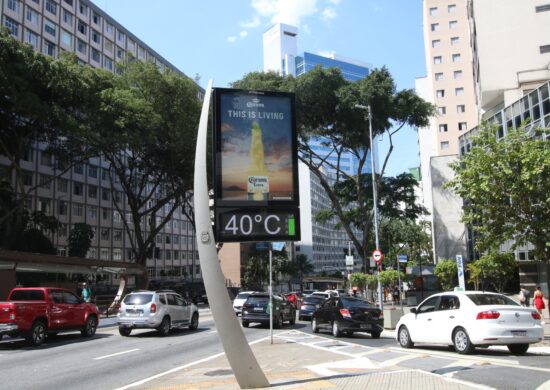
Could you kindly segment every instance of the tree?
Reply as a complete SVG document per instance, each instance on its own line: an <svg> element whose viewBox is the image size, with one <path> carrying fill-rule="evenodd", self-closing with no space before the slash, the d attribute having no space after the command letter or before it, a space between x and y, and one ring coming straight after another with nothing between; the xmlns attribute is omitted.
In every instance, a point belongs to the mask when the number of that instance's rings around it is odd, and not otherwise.
<svg viewBox="0 0 550 390"><path fill-rule="evenodd" d="M382 165L380 172L376 177L376 185L380 191L383 185L384 172L393 149L392 137L406 125L417 127L426 126L433 109L431 105L420 98L411 90L397 91L393 79L386 68L376 69L363 79L353 83L345 80L339 70L335 68L325 69L318 67L296 78L289 77L285 78L273 73L264 74L250 73L240 80L231 85L237 88L250 88L268 90L291 91L296 93L296 109L299 140L299 158L319 180L331 202L333 215L337 217L363 261L366 271L373 246L373 224L372 201L368 201L370 175L364 175L363 172L371 146L369 140L369 127L364 113L356 105L370 104L373 109L373 136L385 134L389 139L390 147ZM358 160L357 171L350 175L342 168L342 155L344 151L352 153ZM313 137L320 139L331 151L328 156L320 156L307 142ZM331 179L324 174L328 170L336 173ZM348 198L340 199L343 191L350 193ZM385 203L381 202L381 206L391 207L395 202ZM355 196L356 203L348 201ZM330 214L325 213L324 217L329 218ZM388 185L396 184L386 181Z"/></svg>
<svg viewBox="0 0 550 390"><path fill-rule="evenodd" d="M90 247L95 234L93 228L89 225L85 223L76 223L70 233L68 239L69 253L68 251L69 256L82 257L83 259L86 255Z"/></svg>
<svg viewBox="0 0 550 390"><path fill-rule="evenodd" d="M303 285L304 274L305 275L313 273L314 269L313 265L305 254L300 254L296 256L295 261L295 267L298 277L299 275L300 281L300 285Z"/></svg>
<svg viewBox="0 0 550 390"><path fill-rule="evenodd" d="M517 129L508 128L507 136L497 139L498 129L494 126L484 123L478 129L477 135L473 138L471 151L464 155L452 166L457 176L447 184L450 188L465 200L462 221L471 226L474 232L475 246L479 252L495 250L502 244L511 240L513 249L521 245L532 244L536 259L547 263L550 259L550 182L550 148L548 142L540 139L541 129L534 129L534 135L526 131L524 125Z"/></svg>
<svg viewBox="0 0 550 390"><path fill-rule="evenodd" d="M450 290L457 285L458 281L458 267L456 262L451 259L446 259L438 262L435 268L434 272L441 284L444 291Z"/></svg>
<svg viewBox="0 0 550 390"><path fill-rule="evenodd" d="M422 262L423 264L432 263L432 242L430 232L431 224L427 221L416 221L409 219L402 219L393 218L389 219L382 219L380 227L381 245L381 249L385 255L383 262L385 266L396 266L397 258L398 254L406 254L408 257L407 265L411 266L416 265Z"/></svg>
<svg viewBox="0 0 550 390"><path fill-rule="evenodd" d="M363 291L367 285L367 275L363 273L352 273L350 276L350 282L352 286L356 287L361 291Z"/></svg>
<svg viewBox="0 0 550 390"><path fill-rule="evenodd" d="M82 145L87 145L89 152L102 158L109 163L108 176L111 182L113 207L123 216L122 220L127 232L133 232L129 240L136 263L146 266L146 258L153 256L157 235L176 213L180 213L193 222L190 203L191 197L194 149L201 102L197 99L198 87L192 80L169 71L161 73L154 64L145 64L140 61L130 59L129 64L121 69L121 75L112 75L99 70L93 74L101 87L96 90L95 100L90 101L85 113L88 124L78 135ZM128 216L124 210L124 204L128 205Z"/></svg>
<svg viewBox="0 0 550 390"><path fill-rule="evenodd" d="M513 253L501 253L494 251L490 251L482 256L477 260L469 265L469 269L474 272L469 276L476 284L476 289L480 282L482 289L485 289L487 284L492 285L497 291L502 292L506 284L517 270L517 265Z"/></svg>
<svg viewBox="0 0 550 390"><path fill-rule="evenodd" d="M405 277L404 273L400 272L396 270L384 270L379 273L380 281L381 285L384 287L388 287L393 285L397 285L400 277L402 281Z"/></svg>

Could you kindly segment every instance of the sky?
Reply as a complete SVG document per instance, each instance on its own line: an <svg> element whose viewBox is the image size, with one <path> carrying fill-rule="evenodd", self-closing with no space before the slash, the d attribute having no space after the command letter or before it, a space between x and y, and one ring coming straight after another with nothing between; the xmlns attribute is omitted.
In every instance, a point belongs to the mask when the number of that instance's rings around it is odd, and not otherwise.
<svg viewBox="0 0 550 390"><path fill-rule="evenodd" d="M215 87L228 87L229 83L241 79L246 73L263 70L262 34L276 22L298 26L298 50L321 54L331 53L369 63L375 68L386 66L394 77L398 89L415 89L415 77L423 77L426 72L425 68L422 23L422 2L417 0L94 0L92 1L168 61L190 77L200 76L199 84L204 88L211 78ZM418 148L416 132L410 128L404 128L393 138L394 149L385 175L393 176L419 165ZM378 160L382 161L387 152L388 140L385 136L380 142Z"/></svg>

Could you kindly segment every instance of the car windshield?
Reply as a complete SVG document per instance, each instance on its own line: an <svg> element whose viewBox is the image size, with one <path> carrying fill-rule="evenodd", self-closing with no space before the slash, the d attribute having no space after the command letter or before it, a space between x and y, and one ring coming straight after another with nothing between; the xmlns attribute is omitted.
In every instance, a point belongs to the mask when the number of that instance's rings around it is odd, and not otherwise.
<svg viewBox="0 0 550 390"><path fill-rule="evenodd" d="M251 294L249 293L239 293L236 298L237 299L245 299Z"/></svg>
<svg viewBox="0 0 550 390"><path fill-rule="evenodd" d="M265 304L267 305L269 301L269 297L267 296L249 296L247 300L247 303L250 304Z"/></svg>
<svg viewBox="0 0 550 390"><path fill-rule="evenodd" d="M314 304L314 305L318 304L322 304L325 300L324 298L320 297L306 297L303 302L305 304Z"/></svg>
<svg viewBox="0 0 550 390"><path fill-rule="evenodd" d="M368 302L360 299L354 298L341 298L341 301L345 307L366 307L364 306L374 307Z"/></svg>
<svg viewBox="0 0 550 390"><path fill-rule="evenodd" d="M152 292L148 294L130 294L125 297L123 301L125 304L130 305L139 305L148 303L152 301L153 296Z"/></svg>
<svg viewBox="0 0 550 390"><path fill-rule="evenodd" d="M472 301L478 306L493 305L501 305L520 306L520 305L507 296L495 294L467 294L467 297Z"/></svg>

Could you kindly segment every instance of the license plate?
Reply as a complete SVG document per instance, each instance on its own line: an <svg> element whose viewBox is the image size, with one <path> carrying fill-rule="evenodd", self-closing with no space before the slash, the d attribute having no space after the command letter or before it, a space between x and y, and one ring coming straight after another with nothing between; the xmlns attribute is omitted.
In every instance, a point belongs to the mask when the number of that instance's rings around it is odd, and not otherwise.
<svg viewBox="0 0 550 390"><path fill-rule="evenodd" d="M523 337L527 336L527 331L523 330L515 330L511 332L514 337Z"/></svg>
<svg viewBox="0 0 550 390"><path fill-rule="evenodd" d="M263 308L259 307L255 307L254 310L254 311L259 312L263 312Z"/></svg>
<svg viewBox="0 0 550 390"><path fill-rule="evenodd" d="M369 324L360 324L360 328L363 329L370 329L371 327L371 325Z"/></svg>

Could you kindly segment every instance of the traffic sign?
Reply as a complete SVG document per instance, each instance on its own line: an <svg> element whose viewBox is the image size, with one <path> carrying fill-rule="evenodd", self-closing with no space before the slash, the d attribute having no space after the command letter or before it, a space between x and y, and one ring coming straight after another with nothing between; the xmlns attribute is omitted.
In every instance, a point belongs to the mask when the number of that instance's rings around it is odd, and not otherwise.
<svg viewBox="0 0 550 390"><path fill-rule="evenodd" d="M375 262L380 263L381 263L382 259L383 259L383 255L381 251L379 250L374 250L372 253L372 257Z"/></svg>
<svg viewBox="0 0 550 390"><path fill-rule="evenodd" d="M399 254L398 257L398 261L401 263L406 263L408 260L408 256L404 254Z"/></svg>

